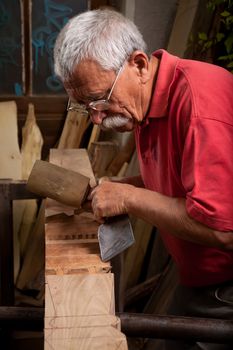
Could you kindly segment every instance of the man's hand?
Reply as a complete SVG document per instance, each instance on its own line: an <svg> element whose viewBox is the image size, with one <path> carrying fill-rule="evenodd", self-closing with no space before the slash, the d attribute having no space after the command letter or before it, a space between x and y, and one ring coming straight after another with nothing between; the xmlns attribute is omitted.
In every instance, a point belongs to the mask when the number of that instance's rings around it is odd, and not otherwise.
<svg viewBox="0 0 233 350"><path fill-rule="evenodd" d="M102 183L94 188L88 198L92 200L92 207L96 220L103 222L104 218L124 214L129 214L142 219L158 228L161 232L163 231L185 240L204 245L229 250L233 250L233 232L221 232L207 226L197 221L188 215L186 208L186 202L184 198L169 197L150 190L133 186L129 184L112 182L107 182Z"/></svg>
<svg viewBox="0 0 233 350"><path fill-rule="evenodd" d="M103 181L97 186L93 189L88 197L89 200L92 200L92 207L95 218L102 223L104 218L128 213L127 204L128 199L131 193L132 195L133 186L131 185L107 181Z"/></svg>

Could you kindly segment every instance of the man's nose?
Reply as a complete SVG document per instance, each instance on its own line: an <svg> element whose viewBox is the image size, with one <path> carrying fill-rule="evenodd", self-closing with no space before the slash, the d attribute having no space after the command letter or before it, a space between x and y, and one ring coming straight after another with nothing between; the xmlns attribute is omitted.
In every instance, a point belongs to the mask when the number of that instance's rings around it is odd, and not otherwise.
<svg viewBox="0 0 233 350"><path fill-rule="evenodd" d="M106 117L106 111L102 111L92 110L90 112L90 116L91 120L94 124L98 124L98 125L102 124L102 120Z"/></svg>

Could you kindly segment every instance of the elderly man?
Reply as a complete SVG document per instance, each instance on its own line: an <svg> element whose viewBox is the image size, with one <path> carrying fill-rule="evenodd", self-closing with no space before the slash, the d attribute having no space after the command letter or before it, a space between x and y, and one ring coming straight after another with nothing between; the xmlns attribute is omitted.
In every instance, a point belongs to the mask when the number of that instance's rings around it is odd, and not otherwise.
<svg viewBox="0 0 233 350"><path fill-rule="evenodd" d="M93 211L97 220L101 220L105 217L128 213L143 219L157 227L169 252L177 265L180 277L180 283L169 312L178 315L233 319L233 120L233 75L220 67L196 61L181 59L170 54L164 50L157 50L149 56L146 52L146 46L141 34L133 23L117 12L108 10L96 10L83 13L71 19L59 34L55 47L55 71L62 81L70 98L69 109L75 109L80 103L86 108L92 121L105 129L111 128L121 132L134 130L141 176L125 179L125 183L105 182L96 187L90 195ZM232 349L232 345L205 344L201 343L191 344L167 342L167 349Z"/></svg>

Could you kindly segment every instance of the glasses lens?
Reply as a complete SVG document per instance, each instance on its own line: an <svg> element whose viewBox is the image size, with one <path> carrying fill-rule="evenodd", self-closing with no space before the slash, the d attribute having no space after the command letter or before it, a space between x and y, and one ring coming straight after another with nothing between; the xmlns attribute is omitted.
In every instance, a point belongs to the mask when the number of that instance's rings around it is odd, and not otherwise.
<svg viewBox="0 0 233 350"><path fill-rule="evenodd" d="M83 104L79 104L75 102L71 102L73 101L69 102L67 109L67 110L74 111L86 110L86 106Z"/></svg>
<svg viewBox="0 0 233 350"><path fill-rule="evenodd" d="M89 108L93 110L100 111L104 111L109 109L110 103L106 100L100 100L96 101L90 102L88 108Z"/></svg>

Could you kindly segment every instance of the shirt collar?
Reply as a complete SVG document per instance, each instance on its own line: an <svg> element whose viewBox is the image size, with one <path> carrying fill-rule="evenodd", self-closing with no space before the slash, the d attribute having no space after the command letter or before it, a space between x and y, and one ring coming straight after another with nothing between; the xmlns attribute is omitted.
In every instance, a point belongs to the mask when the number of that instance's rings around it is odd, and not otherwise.
<svg viewBox="0 0 233 350"><path fill-rule="evenodd" d="M154 90L152 94L152 99L150 105L149 110L146 116L146 119L151 118L158 118L166 116L167 109L170 90L171 85L174 79L176 68L179 58L170 54L166 51L162 49L155 51L152 55L158 58L160 61L157 78Z"/></svg>

